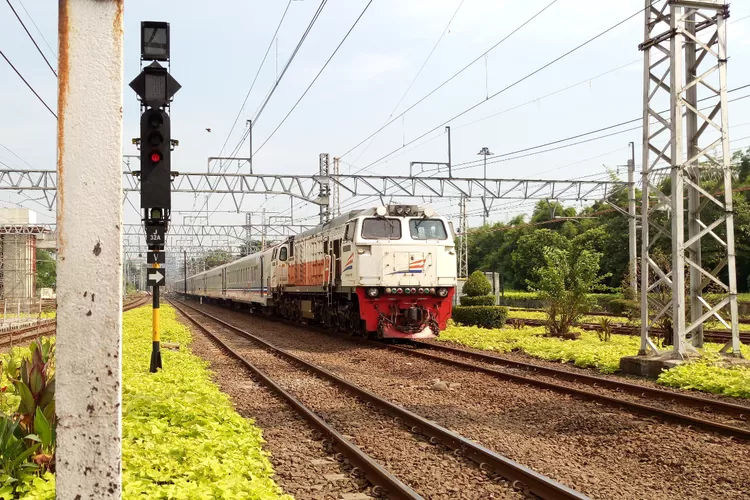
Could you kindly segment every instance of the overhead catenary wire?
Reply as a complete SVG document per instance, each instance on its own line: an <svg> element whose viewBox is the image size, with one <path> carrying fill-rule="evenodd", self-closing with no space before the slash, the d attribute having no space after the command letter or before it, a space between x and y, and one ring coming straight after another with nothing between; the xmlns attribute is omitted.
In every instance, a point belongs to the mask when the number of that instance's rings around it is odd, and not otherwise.
<svg viewBox="0 0 750 500"><path fill-rule="evenodd" d="M11 67L18 76L26 85L51 114L57 119L58 118L56 114L48 105L17 69L11 62L3 52L4 51L0 50L0 54Z"/></svg>
<svg viewBox="0 0 750 500"><path fill-rule="evenodd" d="M364 8L338 45L325 63L296 102L269 136L257 149L253 154L254 155L258 153L263 147L275 134L289 117L309 91L345 42L364 15L374 0L369 0Z"/></svg>
<svg viewBox="0 0 750 500"><path fill-rule="evenodd" d="M343 154L338 157L343 158L387 127L396 121L458 76L474 64L511 37L534 20L559 0L552 0L552 1L521 24L483 53L467 64L431 91L422 97L399 115L388 121L381 127L366 138ZM360 169L354 173L358 173L365 169ZM398 108L398 104L391 114ZM453 17L458 13L457 9ZM289 212L288 208L284 213ZM297 207L301 206L298 203Z"/></svg>
<svg viewBox="0 0 750 500"><path fill-rule="evenodd" d="M393 150L365 167L367 168L379 163L394 153L413 143L434 131L456 119L466 114L523 82L581 49L594 41L624 24L643 12L646 8L642 8L624 19L618 22L550 61L482 100L469 107L414 139Z"/></svg>
<svg viewBox="0 0 750 500"><path fill-rule="evenodd" d="M43 33L36 24L33 18L26 8L22 0L18 0L21 7L28 17L34 27L40 36L52 55L57 59L57 55L55 51L51 46L45 37Z"/></svg>
<svg viewBox="0 0 750 500"><path fill-rule="evenodd" d="M445 36L458 13L466 0L461 0L458 6L438 38L424 61L412 80L399 100L387 117L384 126L390 120L408 94L435 52L438 46ZM378 130L373 136L369 143L354 161L355 164L365 153L373 143L379 132Z"/></svg>
<svg viewBox="0 0 750 500"><path fill-rule="evenodd" d="M511 37L534 20L559 0L553 0L539 11L529 18L490 48L470 62L461 69L424 96L401 113L388 122L383 126L361 141L356 145L340 156L341 158L346 156L365 142L391 124L398 120L412 109L428 98L467 69L480 60L493 50Z"/></svg>
<svg viewBox="0 0 750 500"><path fill-rule="evenodd" d="M19 22L26 33L52 72L57 79L57 73L46 57L34 38L27 28L25 24L11 3L10 0L6 0L6 2Z"/></svg>

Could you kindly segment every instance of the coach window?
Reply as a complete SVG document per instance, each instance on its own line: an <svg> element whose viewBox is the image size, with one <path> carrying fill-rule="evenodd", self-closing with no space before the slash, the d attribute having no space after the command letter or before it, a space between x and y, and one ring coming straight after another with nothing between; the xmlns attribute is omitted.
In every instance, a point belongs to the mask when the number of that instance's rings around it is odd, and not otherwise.
<svg viewBox="0 0 750 500"><path fill-rule="evenodd" d="M288 256L288 251L287 247L282 247L279 252L279 260L282 261L286 261Z"/></svg>
<svg viewBox="0 0 750 500"><path fill-rule="evenodd" d="M396 240L401 239L401 220L394 218L368 218L363 220L362 229L362 238L367 239L381 239Z"/></svg>

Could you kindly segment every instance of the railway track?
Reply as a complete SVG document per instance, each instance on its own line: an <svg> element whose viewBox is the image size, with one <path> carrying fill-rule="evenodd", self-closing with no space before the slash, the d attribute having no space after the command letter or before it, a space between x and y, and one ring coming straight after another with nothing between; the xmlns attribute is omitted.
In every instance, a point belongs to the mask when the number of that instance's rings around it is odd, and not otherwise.
<svg viewBox="0 0 750 500"><path fill-rule="evenodd" d="M723 343L731 340L731 332L716 330L704 330L704 340L712 342L716 342ZM610 327L612 333L636 336L640 336L640 328L623 325L613 325ZM515 320L520 321L527 326L543 326L547 323L542 319L534 319L512 318L507 319L506 324ZM583 330L592 331L601 331L601 325L594 323L580 323L575 325ZM740 333L740 341L743 343L750 343L750 334L746 333ZM664 334L663 329L653 328L650 330L655 334Z"/></svg>
<svg viewBox="0 0 750 500"><path fill-rule="evenodd" d="M270 389L289 403L307 421L334 442L336 447L375 485L390 498L422 498L420 494L379 463L384 461L401 472L408 471L398 459L389 455L372 442L388 441L389 436L404 434L406 425L414 439L401 437L398 444L409 449L422 450L417 444L416 437L422 437L478 464L480 469L494 473L512 482L514 487L527 489L531 493L542 498L557 499L588 498L582 494L414 413L299 357L217 317L183 302L172 301L172 305L223 349L237 359ZM357 398L356 410L349 405L344 413L339 413L309 396L308 391L322 382L342 392L330 399ZM379 455L378 460L353 443L344 433L363 429L376 430L375 441L368 441L366 430L357 436ZM348 421L351 415L362 413L361 417L369 424L363 426L361 421L355 423ZM424 451L416 451L408 458L421 463ZM454 462L454 466L442 472L446 475L454 474L454 467L461 468L460 462ZM273 360L258 355L258 347L271 354ZM446 451L444 460L459 460ZM319 406L328 419L322 418L320 408L316 411L308 406ZM280 359L290 372L277 366ZM484 488L496 488L494 484L484 484ZM334 428L332 421L346 432ZM327 389L318 388L325 394Z"/></svg>
<svg viewBox="0 0 750 500"><path fill-rule="evenodd" d="M0 332L0 349L4 349L20 343L46 335L53 335L56 329L56 319L49 319L40 321L32 325ZM148 295L127 303L123 307L123 313L148 303L150 299Z"/></svg>

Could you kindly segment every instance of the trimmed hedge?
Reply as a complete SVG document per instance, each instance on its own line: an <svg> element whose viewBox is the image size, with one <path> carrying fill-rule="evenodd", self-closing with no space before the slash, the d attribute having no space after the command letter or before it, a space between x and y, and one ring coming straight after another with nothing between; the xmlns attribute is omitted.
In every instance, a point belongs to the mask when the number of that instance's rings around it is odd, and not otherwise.
<svg viewBox="0 0 750 500"><path fill-rule="evenodd" d="M483 296L492 292L492 285L482 271L476 271L472 273L464 284L462 289L462 293L468 296L476 297L477 296Z"/></svg>
<svg viewBox="0 0 750 500"><path fill-rule="evenodd" d="M477 326L490 329L499 328L503 327L507 318L508 310L506 307L498 306L458 306L453 309L452 319L459 324L469 326Z"/></svg>
<svg viewBox="0 0 750 500"><path fill-rule="evenodd" d="M495 306L495 298L493 295L473 296L475 297L464 295L460 296L460 302L461 306Z"/></svg>

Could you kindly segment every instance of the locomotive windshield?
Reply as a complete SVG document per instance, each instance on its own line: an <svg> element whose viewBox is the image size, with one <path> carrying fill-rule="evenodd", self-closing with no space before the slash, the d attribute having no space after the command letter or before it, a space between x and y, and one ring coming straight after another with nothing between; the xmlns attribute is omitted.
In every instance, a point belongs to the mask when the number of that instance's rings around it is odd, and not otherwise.
<svg viewBox="0 0 750 500"><path fill-rule="evenodd" d="M397 240L401 238L401 224L400 219L388 218L368 218L363 220L362 229L362 238L369 239L382 239Z"/></svg>
<svg viewBox="0 0 750 500"><path fill-rule="evenodd" d="M411 238L415 240L441 239L447 239L447 234L442 221L438 219L412 219L409 223Z"/></svg>

